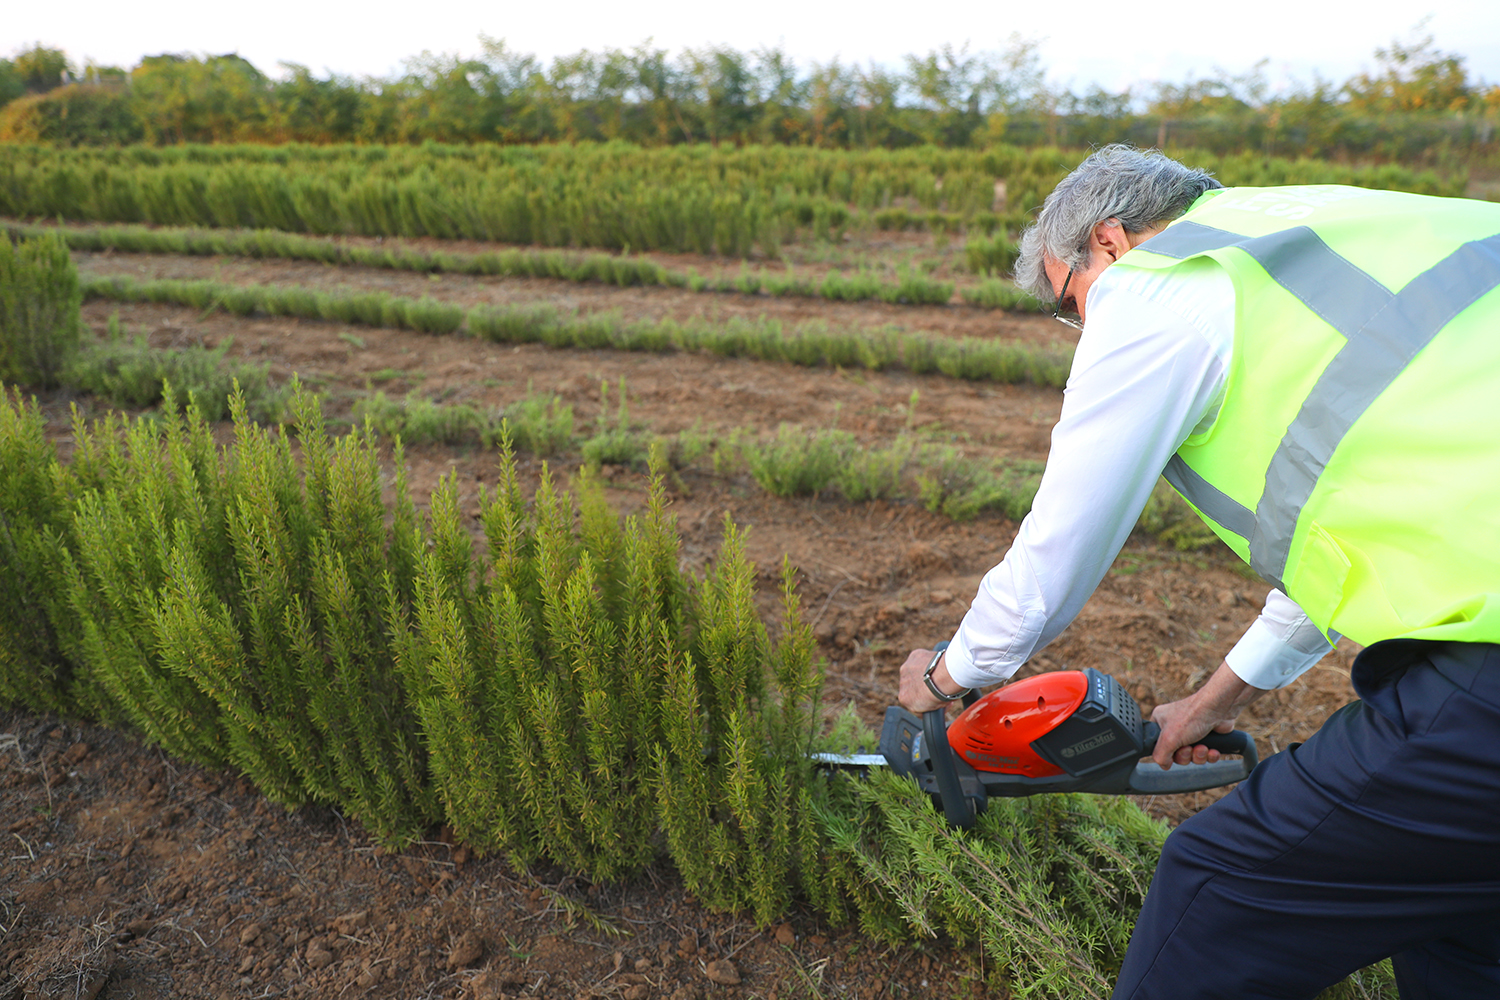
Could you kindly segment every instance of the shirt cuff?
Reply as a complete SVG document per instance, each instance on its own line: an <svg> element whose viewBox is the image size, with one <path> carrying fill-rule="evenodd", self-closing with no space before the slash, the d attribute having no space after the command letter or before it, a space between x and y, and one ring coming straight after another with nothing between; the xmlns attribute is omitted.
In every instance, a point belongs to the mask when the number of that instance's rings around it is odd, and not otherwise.
<svg viewBox="0 0 1500 1000"><path fill-rule="evenodd" d="M1005 680L1014 673L1014 669L1007 673L996 675L983 671L975 665L972 650L965 640L962 627L951 641L945 653L944 663L950 676L954 682L965 688L979 688L996 684Z"/></svg>
<svg viewBox="0 0 1500 1000"><path fill-rule="evenodd" d="M1334 648L1298 605L1279 591L1272 591L1267 598L1265 609L1226 656L1225 661L1238 678L1256 688L1269 691L1287 686Z"/></svg>

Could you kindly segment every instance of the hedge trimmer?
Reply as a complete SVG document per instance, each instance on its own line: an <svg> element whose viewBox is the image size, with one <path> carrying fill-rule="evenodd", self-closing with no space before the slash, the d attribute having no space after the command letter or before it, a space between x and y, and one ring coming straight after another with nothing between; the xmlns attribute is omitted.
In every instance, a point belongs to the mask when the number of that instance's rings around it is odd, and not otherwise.
<svg viewBox="0 0 1500 1000"><path fill-rule="evenodd" d="M1090 668L1079 671L1052 671L1010 684L981 697L972 692L964 697L964 710L945 731L945 709L933 709L920 718L895 705L886 710L878 754L815 754L819 765L843 768L889 767L896 773L911 777L934 799L952 825L970 827L991 796L1021 796L1050 792L1084 792L1102 794L1172 794L1218 787L1246 779L1259 761L1254 741L1246 732L1210 733L1199 742L1222 753L1241 755L1239 760L1173 766L1167 770L1141 758L1151 754L1161 731L1155 723L1143 720L1137 703L1115 678Z"/></svg>

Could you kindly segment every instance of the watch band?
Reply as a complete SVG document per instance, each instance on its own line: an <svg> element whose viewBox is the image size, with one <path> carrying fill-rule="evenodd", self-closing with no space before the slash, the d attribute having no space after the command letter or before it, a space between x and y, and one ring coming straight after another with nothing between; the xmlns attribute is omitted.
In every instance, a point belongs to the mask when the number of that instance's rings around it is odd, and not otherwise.
<svg viewBox="0 0 1500 1000"><path fill-rule="evenodd" d="M946 649L937 650L922 676L926 686L933 696L945 702L959 701L973 689L964 688L951 695L945 693L938 688L932 677L934 671L939 662L946 653Z"/></svg>

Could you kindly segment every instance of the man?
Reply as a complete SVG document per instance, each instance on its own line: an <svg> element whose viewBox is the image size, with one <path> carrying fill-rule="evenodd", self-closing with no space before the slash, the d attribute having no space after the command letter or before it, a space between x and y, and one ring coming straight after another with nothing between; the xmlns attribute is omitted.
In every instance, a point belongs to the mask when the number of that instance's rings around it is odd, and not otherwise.
<svg viewBox="0 0 1500 1000"><path fill-rule="evenodd" d="M1500 205L1340 187L1230 189L1161 155L1115 146L1098 150L1056 188L1023 239L1016 279L1083 329L1038 498L1003 563L991 570L945 655L916 650L902 667L901 703L923 712L970 687L1001 682L1070 623L1127 538L1159 474L1164 474L1234 551L1274 585L1262 614L1201 689L1153 712L1163 731L1153 756L1161 766L1218 758L1197 742L1267 690L1289 684L1345 635L1365 645L1351 672L1360 700L1335 713L1308 742L1271 758L1225 799L1184 823L1169 837L1122 968L1115 998L1309 998L1353 971L1392 955L1403 998L1500 998L1500 313Z"/></svg>

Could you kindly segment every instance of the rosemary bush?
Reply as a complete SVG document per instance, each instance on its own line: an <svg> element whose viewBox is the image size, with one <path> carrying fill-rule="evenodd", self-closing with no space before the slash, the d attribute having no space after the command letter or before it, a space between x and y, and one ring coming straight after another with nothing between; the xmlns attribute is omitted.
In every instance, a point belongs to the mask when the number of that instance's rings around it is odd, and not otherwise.
<svg viewBox="0 0 1500 1000"><path fill-rule="evenodd" d="M92 466L114 470L110 484L78 495L74 517L78 552L63 562L80 659L126 720L177 756L243 769L271 799L289 804L318 801L339 805L389 842L414 838L435 816L422 747L393 669L381 587L394 586L408 602L419 543L408 499L387 528L373 437L362 430L330 443L315 398L299 392L292 403L304 466L299 469L286 434L253 425L239 396L232 404L237 436L231 451L219 449L195 403L179 413L169 390L162 420L80 427L78 447Z"/></svg>
<svg viewBox="0 0 1500 1000"><path fill-rule="evenodd" d="M399 401L390 399L382 392L377 391L373 396L363 397L355 402L354 413L356 420L367 421L373 429L385 437L398 438L410 444L435 442L453 444L464 442L477 442L486 438L491 432L491 423L487 416L467 404L440 404L411 392Z"/></svg>
<svg viewBox="0 0 1500 1000"><path fill-rule="evenodd" d="M965 263L969 271L976 274L999 275L1008 275L1012 270L1019 251L1019 245L1013 242L1003 233L998 233L991 236L979 236L971 238L964 244Z"/></svg>
<svg viewBox="0 0 1500 1000"><path fill-rule="evenodd" d="M504 409L502 416L509 427L512 438L520 449L542 457L550 456L566 451L572 446L574 438L574 415L571 405L563 402L559 396L530 395ZM497 443L500 438L497 427L486 434L487 443Z"/></svg>
<svg viewBox="0 0 1500 1000"><path fill-rule="evenodd" d="M59 643L58 626L66 620L66 597L57 583L58 569L71 545L70 509L67 485L56 473L55 451L45 437L45 420L34 403L28 404L18 392L4 387L0 416L0 702L25 706L34 711L77 711L73 664Z"/></svg>
<svg viewBox="0 0 1500 1000"><path fill-rule="evenodd" d="M968 305L1022 312L1049 312L1050 307L1008 281L1000 278L990 278L976 285L964 287L960 292L960 296Z"/></svg>
<svg viewBox="0 0 1500 1000"><path fill-rule="evenodd" d="M12 243L8 236L0 235L0 382L51 387L58 385L80 342L80 282L66 244L59 235L50 233Z"/></svg>

